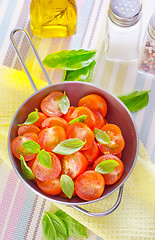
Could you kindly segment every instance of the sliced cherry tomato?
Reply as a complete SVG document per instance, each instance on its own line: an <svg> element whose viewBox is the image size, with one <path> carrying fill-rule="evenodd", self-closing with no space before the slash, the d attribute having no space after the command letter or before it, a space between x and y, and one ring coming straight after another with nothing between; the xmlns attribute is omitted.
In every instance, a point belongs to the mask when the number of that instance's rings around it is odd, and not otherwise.
<svg viewBox="0 0 155 240"><path fill-rule="evenodd" d="M25 134L21 136L17 136L12 142L11 145L12 151L15 157L19 159L21 154L24 158L26 162L27 161L31 160L35 158L37 154L33 154L26 151L23 147L23 143L26 141L31 140L37 142L38 142L38 135L36 133L30 132L29 133L25 133Z"/></svg>
<svg viewBox="0 0 155 240"><path fill-rule="evenodd" d="M71 119L74 119L82 115L87 115L87 117L85 121L84 120L84 124L85 124L91 128L92 129L95 127L96 123L96 121L93 113L89 108L85 107L77 107L70 116Z"/></svg>
<svg viewBox="0 0 155 240"><path fill-rule="evenodd" d="M88 201L94 200L99 198L102 194L104 190L105 184L104 178L103 178L101 174L91 170L88 170L78 176L75 181L75 190L78 196L82 199Z"/></svg>
<svg viewBox="0 0 155 240"><path fill-rule="evenodd" d="M76 108L77 107L72 107L74 106L70 107L68 111L63 117L63 119L64 119L68 122L70 122L72 120L71 117L70 117L73 112Z"/></svg>
<svg viewBox="0 0 155 240"><path fill-rule="evenodd" d="M60 178L56 178L54 179L53 179L49 181L41 181L37 179L36 181L39 188L44 192L50 195L57 195L61 193L62 191L61 187L60 186Z"/></svg>
<svg viewBox="0 0 155 240"><path fill-rule="evenodd" d="M101 161L110 160L114 160L118 162L119 164L113 171L107 174L103 174L103 175L105 182L106 185L110 185L113 184L119 180L122 175L124 168L123 162L120 159L115 156L111 154L106 154L108 155L104 155L100 157L95 161L93 165L93 167L94 171L96 167Z"/></svg>
<svg viewBox="0 0 155 240"><path fill-rule="evenodd" d="M58 106L58 103L63 95L63 93L59 91L54 91L52 92L46 97L42 100L41 105L41 109L44 114L48 116L62 116L63 114L60 110Z"/></svg>
<svg viewBox="0 0 155 240"><path fill-rule="evenodd" d="M92 110L97 111L104 117L102 118L104 118L107 112L107 104L105 100L100 96L96 94L91 94L89 95L88 95L84 97L79 100L78 106L83 106L87 107Z"/></svg>
<svg viewBox="0 0 155 240"><path fill-rule="evenodd" d="M97 111L93 111L94 116L96 121L95 128L101 129L99 128L101 128L105 125L105 121L101 114Z"/></svg>
<svg viewBox="0 0 155 240"><path fill-rule="evenodd" d="M33 164L35 160L36 159L33 159L29 161L28 160L27 164L30 169L32 169Z"/></svg>
<svg viewBox="0 0 155 240"><path fill-rule="evenodd" d="M116 155L120 160L122 157L122 152L121 152L117 154Z"/></svg>
<svg viewBox="0 0 155 240"><path fill-rule="evenodd" d="M76 138L80 139L85 142L85 139L86 141L85 145L81 148L81 150L85 150L91 147L93 143L95 137L93 132L88 126L83 123L80 122L76 122L74 123L69 126L68 127L66 131L66 137L67 139L72 138Z"/></svg>
<svg viewBox="0 0 155 240"><path fill-rule="evenodd" d="M99 150L98 145L95 140L92 145L89 149L85 150L82 152L85 156L87 159L88 165L90 165L98 158L99 154L100 151Z"/></svg>
<svg viewBox="0 0 155 240"><path fill-rule="evenodd" d="M57 126L52 126L54 127L44 129L40 132L39 136L39 140L38 141L41 147L47 151L52 151L60 142L65 140L66 138L66 133L63 127Z"/></svg>
<svg viewBox="0 0 155 240"><path fill-rule="evenodd" d="M36 133L38 135L40 132L41 131L37 126L33 125L23 125L19 127L18 130L18 135L20 136L26 134L24 133L32 132Z"/></svg>
<svg viewBox="0 0 155 240"><path fill-rule="evenodd" d="M47 118L46 115L41 112L38 112L39 119L37 120L38 121L33 124L35 125L40 128L41 128L42 122Z"/></svg>
<svg viewBox="0 0 155 240"><path fill-rule="evenodd" d="M113 124L107 124L105 125L100 129L106 132L109 136L111 140L111 142L107 144L99 144L99 147L101 151L103 154L107 154L111 153L115 155L121 152L123 149L125 145L125 142L120 129L119 127Z"/></svg>
<svg viewBox="0 0 155 240"><path fill-rule="evenodd" d="M61 160L62 170L62 174L65 174L69 176L73 179L79 175L80 174L84 172L87 168L87 160L85 156L80 152L75 152L77 153L72 153L74 154L64 156Z"/></svg>
<svg viewBox="0 0 155 240"><path fill-rule="evenodd" d="M66 129L68 126L68 122L64 119L60 117L48 117L50 118L46 118L43 122L41 127L42 129L47 128L49 128L56 125L56 126L60 126L64 128L66 131Z"/></svg>
<svg viewBox="0 0 155 240"><path fill-rule="evenodd" d="M61 169L61 165L60 161L57 156L53 153L49 152L51 156L51 168L48 168L44 166L39 162L37 156L34 162L32 167L32 171L34 175L38 180L43 181L49 181L56 178L60 175Z"/></svg>

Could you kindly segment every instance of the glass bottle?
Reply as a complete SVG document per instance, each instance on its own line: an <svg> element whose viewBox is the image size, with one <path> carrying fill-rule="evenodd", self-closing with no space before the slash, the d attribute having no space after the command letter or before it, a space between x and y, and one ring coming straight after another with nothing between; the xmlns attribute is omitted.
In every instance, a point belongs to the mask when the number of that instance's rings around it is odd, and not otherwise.
<svg viewBox="0 0 155 240"><path fill-rule="evenodd" d="M130 0L126 1L122 0L110 0L109 10L108 13L106 29L105 48L105 55L106 59L111 60L126 61L130 61L138 59L139 53L139 42L141 27L141 23L140 18L141 20L142 6L140 0Z"/></svg>
<svg viewBox="0 0 155 240"><path fill-rule="evenodd" d="M31 0L30 11L31 24L31 28L32 34L37 36L50 38L53 37L64 37L72 35L76 33L77 15L77 11L76 4L75 0Z"/></svg>
<svg viewBox="0 0 155 240"><path fill-rule="evenodd" d="M151 18L149 22L149 23L146 34L143 40L142 47L142 49L140 57L138 67L139 65L139 70L143 72L143 71L148 73L155 74L155 11Z"/></svg>

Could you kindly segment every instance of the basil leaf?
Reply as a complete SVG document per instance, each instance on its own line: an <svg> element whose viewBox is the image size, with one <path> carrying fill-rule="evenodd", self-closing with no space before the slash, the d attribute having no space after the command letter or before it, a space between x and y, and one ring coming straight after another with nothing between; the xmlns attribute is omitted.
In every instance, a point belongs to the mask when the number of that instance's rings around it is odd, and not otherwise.
<svg viewBox="0 0 155 240"><path fill-rule="evenodd" d="M74 183L72 179L67 175L63 175L65 174L61 175L60 181L60 185L62 189L63 193L64 192L67 197L71 199L74 191Z"/></svg>
<svg viewBox="0 0 155 240"><path fill-rule="evenodd" d="M86 142L83 142L82 140L75 138L71 138L66 140L65 140L59 143L52 151L55 153L57 153L63 155L69 155L74 153L78 151L83 147Z"/></svg>
<svg viewBox="0 0 155 240"><path fill-rule="evenodd" d="M89 65L83 68L76 70L66 70L65 73L63 81L82 81L87 82L91 79L93 71L94 66L96 63L96 62L94 59Z"/></svg>
<svg viewBox="0 0 155 240"><path fill-rule="evenodd" d="M30 125L33 124L38 121L39 117L38 113L38 109L35 108L35 111L31 112L28 116L26 120L23 124L18 124L18 126L26 125Z"/></svg>
<svg viewBox="0 0 155 240"><path fill-rule="evenodd" d="M27 179L31 180L35 180L35 177L32 171L28 166L25 161L23 156L21 154L20 156L21 168L24 175Z"/></svg>
<svg viewBox="0 0 155 240"><path fill-rule="evenodd" d="M96 166L95 171L100 173L103 174L107 174L113 171L119 164L117 161L110 159L108 160L102 161Z"/></svg>
<svg viewBox="0 0 155 240"><path fill-rule="evenodd" d="M87 116L88 115L82 115L70 121L69 124L71 124L75 122L84 122L86 120Z"/></svg>
<svg viewBox="0 0 155 240"><path fill-rule="evenodd" d="M64 222L67 228L68 232L68 236L73 237L83 237L88 238L87 234L86 229L83 225L73 218L63 211L59 209L59 210L56 211L55 216L56 214L59 218L60 219Z"/></svg>
<svg viewBox="0 0 155 240"><path fill-rule="evenodd" d="M107 133L106 132L96 128L94 130L95 137L99 143L103 144L107 144L111 142L111 140Z"/></svg>
<svg viewBox="0 0 155 240"><path fill-rule="evenodd" d="M38 160L41 164L41 165L46 167L50 169L51 169L51 164L52 162L50 153L46 151L43 149L38 153L37 157L38 159Z"/></svg>
<svg viewBox="0 0 155 240"><path fill-rule="evenodd" d="M53 224L53 222L51 218L48 213L45 212L44 216L42 220L42 225L43 233L47 240L56 240L56 232L55 228Z"/></svg>
<svg viewBox="0 0 155 240"><path fill-rule="evenodd" d="M59 102L58 100L58 106L60 110L63 114L66 114L67 113L70 106L70 102L68 96L67 98L65 91L64 94L61 98Z"/></svg>
<svg viewBox="0 0 155 240"><path fill-rule="evenodd" d="M93 60L94 56L96 52L95 50L91 51L81 49L79 50L65 50L53 53L49 55L47 55L43 61L43 64L51 68L56 68L68 70L75 70L80 69L89 65Z"/></svg>
<svg viewBox="0 0 155 240"><path fill-rule="evenodd" d="M134 112L139 110L143 108L148 104L149 100L149 94L147 94L151 91L150 90L148 91L135 91L130 93L118 95L117 97L125 104L130 111L130 112Z"/></svg>
<svg viewBox="0 0 155 240"><path fill-rule="evenodd" d="M25 149L27 152L32 153L39 153L40 149L41 148L39 144L34 141L30 140L26 141L23 143L24 150Z"/></svg>

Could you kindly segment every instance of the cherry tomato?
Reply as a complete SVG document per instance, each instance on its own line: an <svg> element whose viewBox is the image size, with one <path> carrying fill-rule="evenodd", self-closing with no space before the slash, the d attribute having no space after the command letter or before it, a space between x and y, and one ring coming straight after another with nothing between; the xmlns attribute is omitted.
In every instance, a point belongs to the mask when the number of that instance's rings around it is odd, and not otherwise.
<svg viewBox="0 0 155 240"><path fill-rule="evenodd" d="M84 172L87 168L87 160L84 155L80 152L75 152L77 153L72 153L74 154L64 156L61 160L62 170L62 174L65 174L69 176L73 179L79 175L80 174Z"/></svg>
<svg viewBox="0 0 155 240"><path fill-rule="evenodd" d="M96 94L91 94L89 95L88 95L84 97L79 100L78 106L83 106L87 107L92 110L97 111L104 117L102 118L104 118L107 112L107 105L105 100L100 96Z"/></svg>
<svg viewBox="0 0 155 240"><path fill-rule="evenodd" d="M63 114L60 110L58 106L58 103L63 95L63 93L59 91L54 91L52 92L46 97L42 100L41 105L41 109L44 114L48 116L62 116Z"/></svg>
<svg viewBox="0 0 155 240"><path fill-rule="evenodd" d="M87 159L88 165L90 165L98 158L99 154L99 152L100 152L97 144L95 140L92 145L89 149L85 150L82 152L85 156Z"/></svg>
<svg viewBox="0 0 155 240"><path fill-rule="evenodd" d="M60 142L65 140L66 138L66 133L63 127L57 126L52 126L54 127L44 129L40 132L39 136L39 140L38 141L41 147L47 151L52 151Z"/></svg>
<svg viewBox="0 0 155 240"><path fill-rule="evenodd" d="M51 168L48 168L44 166L39 162L37 156L34 162L32 167L32 171L34 175L38 180L43 181L49 181L58 177L61 171L61 165L60 161L57 156L53 153L49 152L51 156Z"/></svg>
<svg viewBox="0 0 155 240"><path fill-rule="evenodd" d="M63 117L63 119L64 119L68 122L69 122L73 119L70 117L73 112L76 108L77 107L72 107L74 106L70 107L68 111Z"/></svg>
<svg viewBox="0 0 155 240"><path fill-rule="evenodd" d="M94 116L96 121L95 128L101 129L99 128L101 128L105 125L105 121L101 114L97 111L93 111Z"/></svg>
<svg viewBox="0 0 155 240"><path fill-rule="evenodd" d="M29 167L31 170L33 165L33 164L35 160L36 159L31 159L33 160L27 161L28 168Z"/></svg>
<svg viewBox="0 0 155 240"><path fill-rule="evenodd" d="M62 191L61 187L60 186L60 178L56 178L54 179L53 179L49 181L41 181L37 179L36 181L39 188L44 192L50 195L57 195L61 193Z"/></svg>
<svg viewBox="0 0 155 240"><path fill-rule="evenodd" d="M122 157L122 152L121 152L117 154L116 155L120 160Z"/></svg>
<svg viewBox="0 0 155 240"><path fill-rule="evenodd" d="M113 124L107 124L105 125L100 129L106 132L109 136L111 140L111 142L107 144L99 144L99 147L101 151L103 154L107 154L111 153L115 155L121 152L123 149L125 145L125 142L120 129L119 127Z"/></svg>
<svg viewBox="0 0 155 240"><path fill-rule="evenodd" d="M88 126L83 123L79 122L76 122L68 126L67 130L66 131L66 137L67 139L72 138L77 138L83 141L87 140L86 141L85 145L81 148L81 150L85 150L91 147L93 143L95 137L93 132Z"/></svg>
<svg viewBox="0 0 155 240"><path fill-rule="evenodd" d="M27 161L31 160L35 158L37 154L33 154L26 151L23 147L23 143L26 141L31 140L37 142L38 142L38 135L36 133L30 132L29 133L25 133L25 134L21 136L17 136L12 142L11 145L12 151L15 157L19 159L21 154L24 158L26 162Z"/></svg>
<svg viewBox="0 0 155 240"><path fill-rule="evenodd" d="M82 199L88 201L94 200L99 198L102 194L104 190L105 184L104 178L103 178L101 174L91 170L88 170L78 176L75 181L75 190L78 196Z"/></svg>
<svg viewBox="0 0 155 240"><path fill-rule="evenodd" d="M56 126L60 126L64 128L66 131L66 129L68 126L68 122L64 119L60 117L48 117L50 118L46 118L43 122L41 127L42 129L47 128L49 128L56 125Z"/></svg>
<svg viewBox="0 0 155 240"><path fill-rule="evenodd" d="M33 124L35 125L40 128L41 128L42 122L47 118L46 115L41 112L38 112L39 119L37 120L38 121Z"/></svg>
<svg viewBox="0 0 155 240"><path fill-rule="evenodd" d="M41 131L37 126L33 125L23 125L19 127L18 130L18 135L20 136L26 134L24 133L32 132L36 133L38 135L40 132Z"/></svg>
<svg viewBox="0 0 155 240"><path fill-rule="evenodd" d="M93 165L93 167L94 171L96 167L101 161L110 160L114 160L118 162L119 164L113 171L107 174L103 174L103 175L105 182L106 185L110 185L113 184L119 180L122 175L124 168L123 162L120 159L115 156L111 154L106 154L108 155L104 155L100 157L95 161Z"/></svg>

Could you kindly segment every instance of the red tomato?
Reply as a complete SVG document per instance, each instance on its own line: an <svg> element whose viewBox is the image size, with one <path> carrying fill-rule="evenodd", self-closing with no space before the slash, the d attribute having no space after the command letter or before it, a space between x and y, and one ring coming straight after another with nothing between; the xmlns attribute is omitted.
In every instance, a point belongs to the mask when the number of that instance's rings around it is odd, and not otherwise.
<svg viewBox="0 0 155 240"><path fill-rule="evenodd" d="M36 159L33 159L29 161L28 160L27 164L30 169L32 169L33 164L35 160Z"/></svg>
<svg viewBox="0 0 155 240"><path fill-rule="evenodd" d="M50 195L57 195L61 193L62 191L61 187L60 186L60 179L58 178L54 178L56 179L53 179L49 181L41 181L37 179L36 181L39 188L44 192Z"/></svg>
<svg viewBox="0 0 155 240"><path fill-rule="evenodd" d="M122 152L121 152L117 154L116 155L120 160L122 157Z"/></svg>
<svg viewBox="0 0 155 240"><path fill-rule="evenodd" d="M63 117L63 119L64 119L68 122L70 122L72 120L71 117L70 117L73 112L76 108L77 107L70 107L68 111Z"/></svg>
<svg viewBox="0 0 155 240"><path fill-rule="evenodd" d="M123 149L125 145L125 142L120 129L119 127L113 124L107 124L105 125L100 129L106 132L109 136L111 140L111 142L107 144L99 144L99 147L101 151L103 154L107 154L111 153L115 155L121 152Z"/></svg>
<svg viewBox="0 0 155 240"><path fill-rule="evenodd" d="M19 127L18 130L18 135L20 136L26 134L24 133L32 132L36 133L38 135L40 132L41 131L37 126L33 125L23 125Z"/></svg>
<svg viewBox="0 0 155 240"><path fill-rule="evenodd" d="M69 176L73 179L79 175L80 174L84 172L87 168L87 160L84 155L80 152L75 152L77 153L72 153L74 154L64 156L61 160L62 170L62 174L65 174Z"/></svg>
<svg viewBox="0 0 155 240"><path fill-rule="evenodd" d="M41 112L38 112L39 119L37 120L38 121L33 124L35 125L40 128L41 128L42 122L47 118L46 115Z"/></svg>
<svg viewBox="0 0 155 240"><path fill-rule="evenodd" d="M67 139L72 138L77 138L83 141L87 140L86 141L85 145L81 148L81 150L85 150L91 147L93 143L95 137L93 132L88 126L83 123L80 122L76 122L68 126L68 127L66 131L66 135Z"/></svg>
<svg viewBox="0 0 155 240"><path fill-rule="evenodd" d="M91 128L91 129L94 128L95 124L96 126L96 121L93 113L89 108L85 107L77 107L70 116L71 119L74 119L82 115L87 115L87 117L85 121L84 120L84 124L85 124Z"/></svg>
<svg viewBox="0 0 155 240"><path fill-rule="evenodd" d="M88 95L84 97L79 100L78 106L83 106L87 107L92 110L97 111L104 117L102 118L104 118L107 112L107 105L105 100L100 96L96 94L91 94L89 95Z"/></svg>
<svg viewBox="0 0 155 240"><path fill-rule="evenodd" d="M64 128L66 131L66 129L68 126L68 122L64 119L60 117L48 117L50 118L46 118L43 122L41 127L42 129L47 128L49 128L56 125L56 126L60 126Z"/></svg>
<svg viewBox="0 0 155 240"><path fill-rule="evenodd" d="M97 111L93 111L94 116L96 121L95 128L101 129L99 128L101 128L105 125L105 121L101 114Z"/></svg>
<svg viewBox="0 0 155 240"><path fill-rule="evenodd" d="M61 165L60 161L57 156L53 153L49 152L51 156L51 167L50 169L46 167L45 167L39 162L37 156L32 167L32 171L34 175L38 180L43 181L49 181L58 177L61 171Z"/></svg>
<svg viewBox="0 0 155 240"><path fill-rule="evenodd" d="M88 165L90 165L98 158L99 154L99 152L100 152L97 144L95 140L92 145L89 149L85 150L82 152L85 156L87 159Z"/></svg>
<svg viewBox="0 0 155 240"><path fill-rule="evenodd" d="M88 170L78 176L75 181L75 190L78 196L82 199L88 201L94 200L99 198L102 194L104 190L105 184L104 178L103 178L101 174L91 170Z"/></svg>
<svg viewBox="0 0 155 240"><path fill-rule="evenodd" d="M44 114L48 116L62 116L63 114L60 110L58 106L58 103L63 95L63 93L59 91L54 91L52 92L46 97L42 100L41 105L41 109Z"/></svg>
<svg viewBox="0 0 155 240"><path fill-rule="evenodd" d="M64 128L59 126L52 126L54 127L44 129L40 132L39 136L39 140L38 141L41 147L42 148L46 150L47 151L52 151L60 142L65 140L66 138L66 134Z"/></svg>
<svg viewBox="0 0 155 240"><path fill-rule="evenodd" d="M96 167L101 161L110 160L114 160L118 162L119 164L113 171L107 174L103 174L103 175L105 182L106 185L110 185L113 184L119 180L122 175L124 168L123 162L120 159L115 156L111 154L106 154L108 155L104 155L100 157L95 161L93 165L93 167L94 171Z"/></svg>
<svg viewBox="0 0 155 240"><path fill-rule="evenodd" d="M19 159L21 154L24 158L26 162L27 161L31 160L35 158L37 154L33 154L26 151L23 147L23 143L26 141L31 140L37 142L38 142L38 135L36 133L30 132L29 133L25 133L25 134L21 136L17 136L12 142L11 145L12 151L15 157Z"/></svg>

